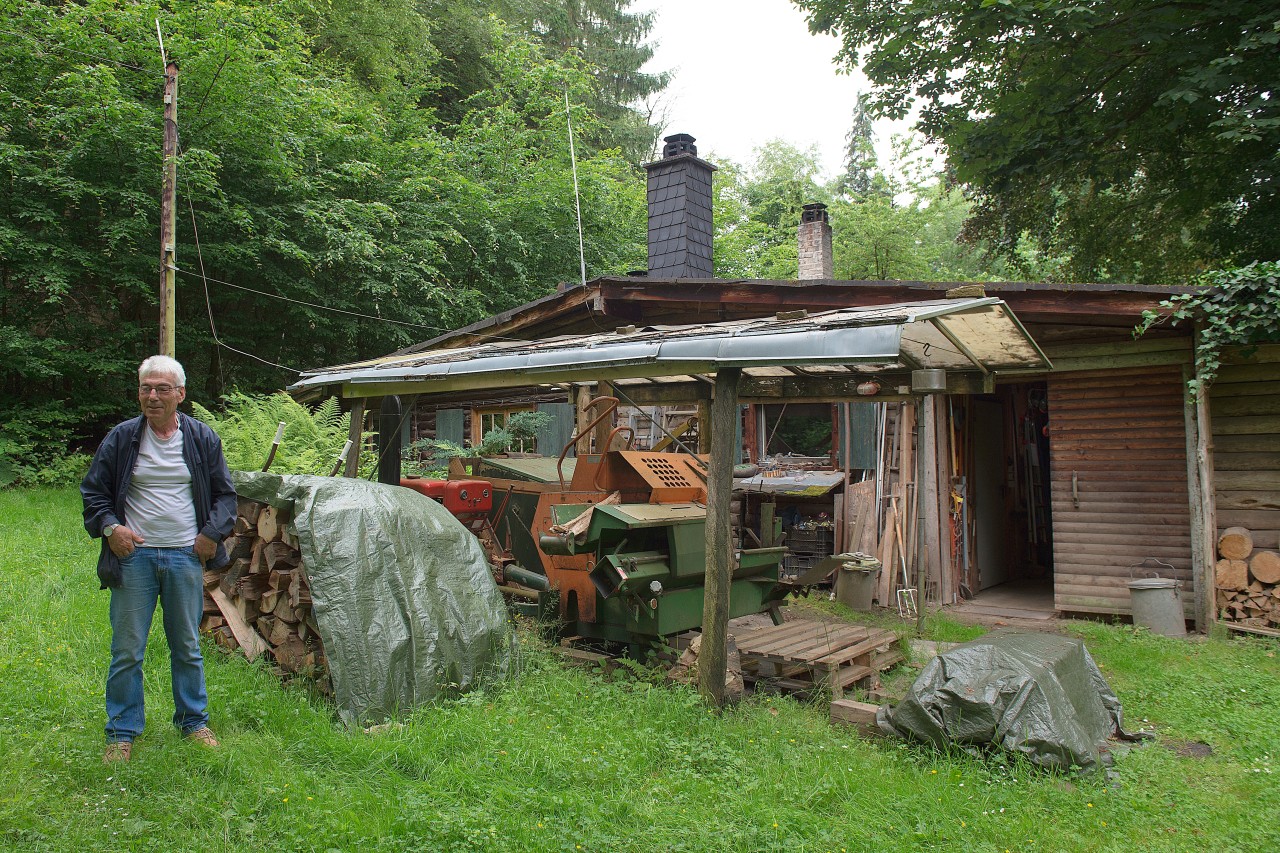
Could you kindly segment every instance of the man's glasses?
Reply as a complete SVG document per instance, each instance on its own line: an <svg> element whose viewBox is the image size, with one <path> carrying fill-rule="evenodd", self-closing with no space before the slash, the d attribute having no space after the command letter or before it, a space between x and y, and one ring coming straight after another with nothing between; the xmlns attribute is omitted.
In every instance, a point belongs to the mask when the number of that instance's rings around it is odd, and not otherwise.
<svg viewBox="0 0 1280 853"><path fill-rule="evenodd" d="M138 387L140 396L149 397L153 391L158 395L163 397L171 395L177 390L175 386L167 384L151 385L143 384Z"/></svg>

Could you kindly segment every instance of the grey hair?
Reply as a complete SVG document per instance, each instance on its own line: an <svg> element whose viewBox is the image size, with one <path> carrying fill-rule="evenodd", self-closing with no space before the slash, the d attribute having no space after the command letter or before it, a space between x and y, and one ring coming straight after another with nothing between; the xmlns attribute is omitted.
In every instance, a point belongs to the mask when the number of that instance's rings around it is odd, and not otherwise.
<svg viewBox="0 0 1280 853"><path fill-rule="evenodd" d="M172 374L176 379L178 387L185 387L186 381L185 370L179 362L171 357L160 355L154 355L143 361L138 370L139 382L145 381L147 377L158 373Z"/></svg>

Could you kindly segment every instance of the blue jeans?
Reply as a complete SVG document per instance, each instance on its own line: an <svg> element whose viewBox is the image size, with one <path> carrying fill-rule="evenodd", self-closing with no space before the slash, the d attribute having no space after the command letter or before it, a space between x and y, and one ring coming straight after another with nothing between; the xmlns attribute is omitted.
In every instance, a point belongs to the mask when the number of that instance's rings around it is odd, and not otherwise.
<svg viewBox="0 0 1280 853"><path fill-rule="evenodd" d="M140 547L121 561L123 586L111 589L110 620L112 628L111 661L106 682L107 742L131 741L143 732L145 718L142 665L151 624L158 600L162 609L163 626L169 650L175 711L173 722L185 735L208 724L207 698L198 633L204 606L203 569L192 548L160 548Z"/></svg>

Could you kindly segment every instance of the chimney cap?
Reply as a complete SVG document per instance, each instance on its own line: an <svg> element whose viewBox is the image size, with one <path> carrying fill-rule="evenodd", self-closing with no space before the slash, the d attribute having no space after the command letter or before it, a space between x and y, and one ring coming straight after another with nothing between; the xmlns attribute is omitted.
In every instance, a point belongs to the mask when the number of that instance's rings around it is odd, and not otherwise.
<svg viewBox="0 0 1280 853"><path fill-rule="evenodd" d="M824 222L829 221L826 204L818 202L805 204L802 206L801 223L818 222Z"/></svg>
<svg viewBox="0 0 1280 853"><path fill-rule="evenodd" d="M664 138L663 159L685 154L697 155L697 148L695 144L695 139L692 135L685 133L676 133Z"/></svg>

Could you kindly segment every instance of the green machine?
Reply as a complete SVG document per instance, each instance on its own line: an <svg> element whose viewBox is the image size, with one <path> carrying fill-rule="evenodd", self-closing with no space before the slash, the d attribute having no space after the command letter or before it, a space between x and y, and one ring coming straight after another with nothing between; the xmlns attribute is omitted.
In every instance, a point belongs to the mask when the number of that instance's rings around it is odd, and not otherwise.
<svg viewBox="0 0 1280 853"><path fill-rule="evenodd" d="M549 553L591 554L590 581L597 596L593 622L578 621L573 629L581 635L600 639L635 642L639 639L659 639L702 626L706 558L705 543L706 509L698 504L596 504L584 537L542 536L540 547ZM735 551L730 596L730 618L770 610L787 592L779 586L779 564L785 548L762 548ZM557 507L564 515L584 507Z"/></svg>
<svg viewBox="0 0 1280 853"><path fill-rule="evenodd" d="M451 476L480 477L493 485L494 505L487 530L481 532L506 590L525 596L527 611L558 622L563 633L585 638L626 643L636 648L702 626L706 561L705 459L688 455L623 450L579 457L576 461L531 459L479 460L451 472ZM729 617L772 611L793 587L779 584L779 569L784 547L734 550Z"/></svg>

